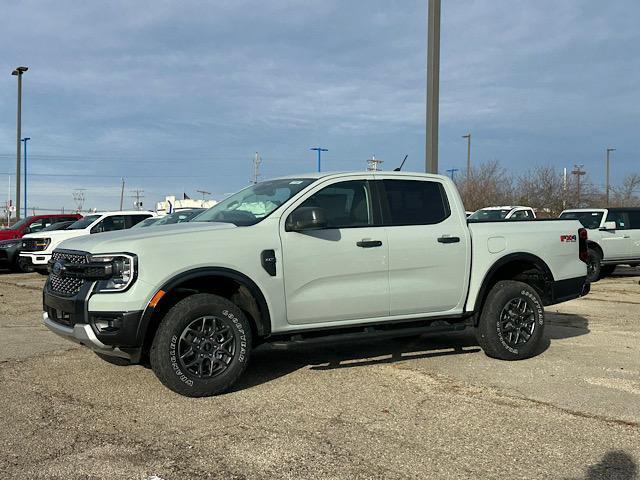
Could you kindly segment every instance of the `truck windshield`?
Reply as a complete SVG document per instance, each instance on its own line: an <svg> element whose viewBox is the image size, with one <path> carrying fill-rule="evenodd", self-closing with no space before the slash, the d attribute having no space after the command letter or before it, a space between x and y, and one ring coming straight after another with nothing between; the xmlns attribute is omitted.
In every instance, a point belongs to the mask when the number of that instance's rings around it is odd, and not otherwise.
<svg viewBox="0 0 640 480"><path fill-rule="evenodd" d="M599 228L603 216L603 212L593 211L583 211L579 212L563 212L559 218L567 220L578 220L585 228L590 229L595 229Z"/></svg>
<svg viewBox="0 0 640 480"><path fill-rule="evenodd" d="M289 178L262 182L251 186L229 197L197 216L191 221L198 222L215 222L232 223L238 226L248 226L256 224L315 180L306 178L291 179Z"/></svg>
<svg viewBox="0 0 640 480"><path fill-rule="evenodd" d="M12 230L18 230L23 226L29 223L30 222L32 217L26 217L28 218L23 218L23 219L17 222L7 229Z"/></svg>
<svg viewBox="0 0 640 480"><path fill-rule="evenodd" d="M509 209L500 209L486 210L482 209L477 211L467 218L470 220L488 221L503 220L508 215L511 210Z"/></svg>
<svg viewBox="0 0 640 480"><path fill-rule="evenodd" d="M101 217L101 215L89 215L75 222L68 227L67 230L83 229L88 227L90 225L95 221Z"/></svg>

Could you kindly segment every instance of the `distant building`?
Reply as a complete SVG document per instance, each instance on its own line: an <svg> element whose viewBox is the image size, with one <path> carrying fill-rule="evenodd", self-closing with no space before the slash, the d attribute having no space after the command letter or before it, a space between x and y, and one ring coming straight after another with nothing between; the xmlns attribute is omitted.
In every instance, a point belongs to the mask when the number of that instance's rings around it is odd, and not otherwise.
<svg viewBox="0 0 640 480"><path fill-rule="evenodd" d="M164 201L157 202L156 205L155 212L160 215L166 214L185 209L198 208L209 208L217 204L218 202L214 200L209 200L185 198L176 200L175 196L166 196Z"/></svg>

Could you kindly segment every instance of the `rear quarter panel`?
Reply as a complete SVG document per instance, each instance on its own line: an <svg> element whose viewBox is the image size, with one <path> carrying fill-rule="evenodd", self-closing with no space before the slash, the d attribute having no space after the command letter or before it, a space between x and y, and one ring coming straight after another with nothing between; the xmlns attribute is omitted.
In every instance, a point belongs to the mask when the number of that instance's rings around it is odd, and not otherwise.
<svg viewBox="0 0 640 480"><path fill-rule="evenodd" d="M541 259L549 268L555 281L586 276L586 264L579 259L578 229L582 226L577 220L535 220L530 221L488 222L468 223L472 241L472 264L469 295L466 308L472 310L483 282L492 266L502 258L508 255L518 253L528 253Z"/></svg>

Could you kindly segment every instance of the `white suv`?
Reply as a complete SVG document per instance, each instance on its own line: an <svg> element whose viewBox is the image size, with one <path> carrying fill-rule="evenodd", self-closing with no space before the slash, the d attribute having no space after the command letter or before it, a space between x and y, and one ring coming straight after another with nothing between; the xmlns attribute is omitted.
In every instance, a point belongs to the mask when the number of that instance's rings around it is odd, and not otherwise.
<svg viewBox="0 0 640 480"><path fill-rule="evenodd" d="M628 264L632 266L640 265L640 208L609 208L607 209L573 209L563 211L560 216L561 219L579 220L588 231L588 246L589 250L588 271L588 277L590 281L595 281L604 276L611 274L618 264Z"/></svg>
<svg viewBox="0 0 640 480"><path fill-rule="evenodd" d="M519 206L497 206L495 207L486 207L479 210L469 216L469 220L486 221L509 220L532 220L537 218L534 211L531 207Z"/></svg>
<svg viewBox="0 0 640 480"><path fill-rule="evenodd" d="M64 230L47 232L25 235L22 240L22 250L19 256L27 265L31 264L35 270L41 273L46 273L48 263L51 258L53 250L64 240L90 234L127 229L146 219L156 215L150 212L134 211L115 211L88 215L74 223Z"/></svg>

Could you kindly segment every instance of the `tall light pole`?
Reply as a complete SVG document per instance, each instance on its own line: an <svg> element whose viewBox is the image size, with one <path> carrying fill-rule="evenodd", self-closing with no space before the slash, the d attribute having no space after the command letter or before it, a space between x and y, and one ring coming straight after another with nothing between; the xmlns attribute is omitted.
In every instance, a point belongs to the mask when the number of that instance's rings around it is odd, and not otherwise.
<svg viewBox="0 0 640 480"><path fill-rule="evenodd" d="M462 138L466 138L467 140L467 176L469 176L471 169L471 134L469 133L467 134L462 136Z"/></svg>
<svg viewBox="0 0 640 480"><path fill-rule="evenodd" d="M30 137L26 137L20 140L24 143L24 213L25 219L28 215L27 214L27 162L28 158L27 153L27 143L30 139Z"/></svg>
<svg viewBox="0 0 640 480"><path fill-rule="evenodd" d="M326 152L329 150L324 148L318 147L313 147L315 148L310 148L311 151L317 151L317 171L320 172L321 170L321 154L322 152Z"/></svg>
<svg viewBox="0 0 640 480"><path fill-rule="evenodd" d="M12 71L12 75L17 76L18 80L17 107L17 113L16 156L16 220L20 220L20 191L21 159L21 121L22 99L22 76L29 68L25 66L20 66Z"/></svg>
<svg viewBox="0 0 640 480"><path fill-rule="evenodd" d="M609 176L610 168L610 152L612 152L616 150L615 148L607 148L606 151L606 185L605 189L606 195L606 204L607 208L609 206L610 188L610 174Z"/></svg>
<svg viewBox="0 0 640 480"><path fill-rule="evenodd" d="M425 163L425 169L427 173L438 174L438 133L439 111L439 81L440 59L440 22L441 0L428 0L427 61L426 124Z"/></svg>

